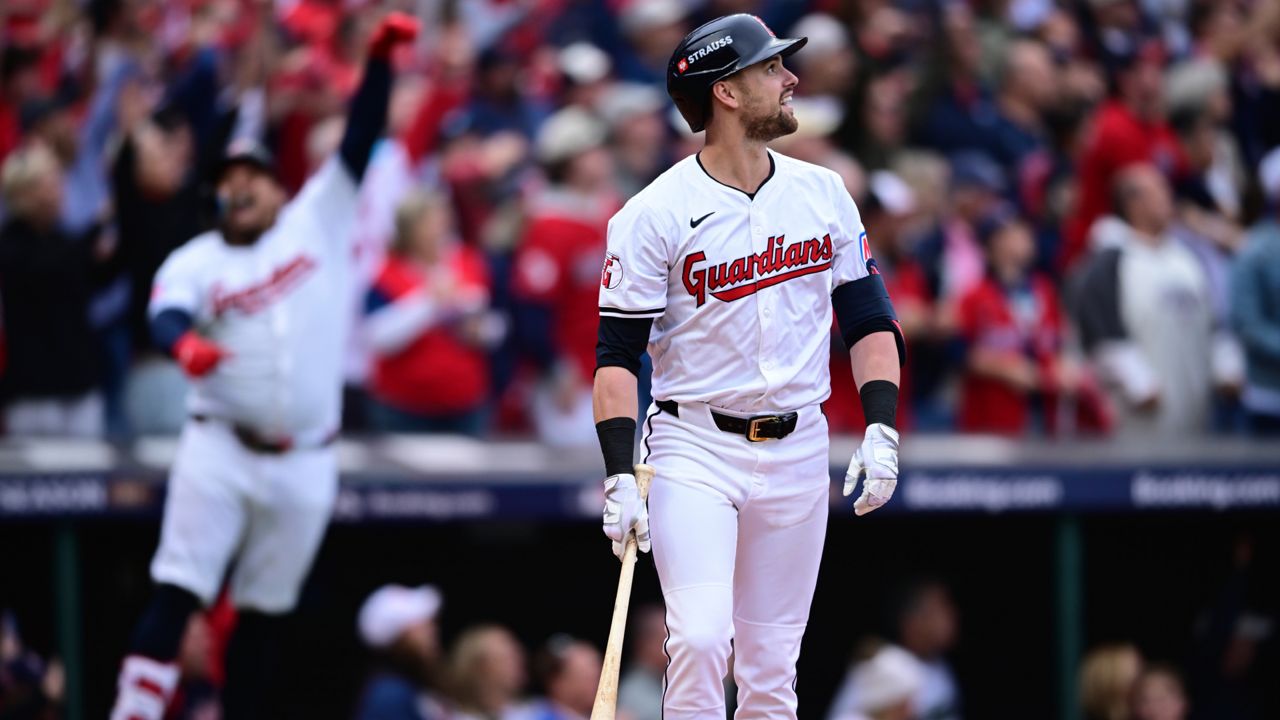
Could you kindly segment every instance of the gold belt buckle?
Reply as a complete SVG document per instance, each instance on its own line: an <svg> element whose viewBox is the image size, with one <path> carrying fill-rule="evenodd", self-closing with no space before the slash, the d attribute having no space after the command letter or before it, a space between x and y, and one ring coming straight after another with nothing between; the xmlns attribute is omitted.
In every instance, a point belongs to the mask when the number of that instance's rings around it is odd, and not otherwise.
<svg viewBox="0 0 1280 720"><path fill-rule="evenodd" d="M749 419L747 438L750 442L762 442L773 438L760 436L760 434L766 424L781 425L781 419L777 416L761 416Z"/></svg>

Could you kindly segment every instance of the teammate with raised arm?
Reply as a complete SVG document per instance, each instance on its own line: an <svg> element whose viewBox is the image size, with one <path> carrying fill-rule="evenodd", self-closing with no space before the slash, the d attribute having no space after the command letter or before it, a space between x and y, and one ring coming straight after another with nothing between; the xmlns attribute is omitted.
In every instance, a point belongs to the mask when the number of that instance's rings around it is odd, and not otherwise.
<svg viewBox="0 0 1280 720"><path fill-rule="evenodd" d="M385 126L392 79L391 50L417 36L417 20L394 12L375 28L363 79L354 96L340 150L309 179L296 198L286 204L284 190L271 172L271 157L255 143L236 141L229 147L217 181L220 225L176 250L158 271L150 305L153 335L192 379L189 410L169 482L159 548L150 569L157 588L136 629L121 669L112 720L160 720L179 680L177 653L190 614L215 599L230 568L229 593L240 614L228 650L223 716L240 720L264 716L262 701L269 686L282 618L292 610L328 523L337 492L337 460L333 442L339 430L344 339L357 190L375 142Z"/></svg>
<svg viewBox="0 0 1280 720"><path fill-rule="evenodd" d="M679 162L630 200L610 221L602 279L594 409L607 472L604 529L618 553L628 531L635 529L642 550L652 549L666 604L668 666L663 701L664 718L722 719L726 710L722 684L732 648L739 691L737 718L796 718L795 667L815 585L826 529L829 471L827 423L819 405L830 395L828 342L833 305L849 351L869 427L846 476L845 495L865 476L854 510L859 516L887 503L896 485L898 438L894 425L904 341L867 244L859 213L836 173L774 153L765 144L798 128L789 100L798 80L783 64L807 39L778 39L758 17L739 13L714 20L692 31L675 51L667 69L668 91L693 131L707 130L704 149ZM646 343L653 360L653 405L646 414L641 457L657 470L646 509L633 477L636 378Z"/></svg>

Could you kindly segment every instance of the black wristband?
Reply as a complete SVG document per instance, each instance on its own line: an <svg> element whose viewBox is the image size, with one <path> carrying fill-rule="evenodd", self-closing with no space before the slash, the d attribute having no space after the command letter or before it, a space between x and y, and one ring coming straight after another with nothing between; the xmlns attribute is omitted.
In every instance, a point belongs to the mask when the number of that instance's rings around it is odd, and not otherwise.
<svg viewBox="0 0 1280 720"><path fill-rule="evenodd" d="M634 418L618 417L601 421L595 425L605 463L606 476L634 473L633 462L635 436L637 424Z"/></svg>
<svg viewBox="0 0 1280 720"><path fill-rule="evenodd" d="M899 387L888 380L872 380L865 383L860 390L860 396L865 420L868 425L879 423L896 429L896 412L899 394Z"/></svg>

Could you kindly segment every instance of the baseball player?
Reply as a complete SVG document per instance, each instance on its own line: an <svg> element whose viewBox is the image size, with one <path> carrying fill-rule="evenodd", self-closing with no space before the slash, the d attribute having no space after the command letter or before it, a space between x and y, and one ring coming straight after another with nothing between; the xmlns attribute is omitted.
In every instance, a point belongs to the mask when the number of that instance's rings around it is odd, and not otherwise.
<svg viewBox="0 0 1280 720"><path fill-rule="evenodd" d="M150 569L157 588L137 628L121 670L112 720L160 720L178 679L177 650L190 613L214 600L230 567L229 590L240 615L228 649L224 717L259 718L282 617L292 609L327 524L337 492L337 462L332 442L338 430L347 294L357 190L373 146L385 124L392 74L388 58L393 49L417 36L417 20L394 12L382 20L373 34L364 78L354 97L341 147L288 204L265 151L252 143L232 142L217 182L221 225L175 251L158 270L150 306L153 335L193 380L188 400L189 414L170 479L159 548Z"/></svg>
<svg viewBox="0 0 1280 720"><path fill-rule="evenodd" d="M679 162L630 200L610 221L602 280L594 410L607 473L603 526L617 554L628 531L635 529L641 550L652 549L665 599L668 636L663 712L665 718L722 718L726 708L722 685L732 647L740 718L796 718L796 663L814 589L826 528L829 478L827 425L820 406L830 393L828 342L833 306L851 358L868 426L845 477L845 496L865 477L854 511L860 516L887 503L897 482L898 434L894 427L899 371L906 350L887 294L870 255L859 213L836 173L774 153L765 144L798 128L790 103L798 79L783 64L807 39L779 39L755 16L739 14L716 19L690 32L676 49L667 67L668 91L693 131L707 130L703 150ZM658 471L645 508L632 472L637 368L646 344L653 361L653 404L644 419L641 459Z"/></svg>

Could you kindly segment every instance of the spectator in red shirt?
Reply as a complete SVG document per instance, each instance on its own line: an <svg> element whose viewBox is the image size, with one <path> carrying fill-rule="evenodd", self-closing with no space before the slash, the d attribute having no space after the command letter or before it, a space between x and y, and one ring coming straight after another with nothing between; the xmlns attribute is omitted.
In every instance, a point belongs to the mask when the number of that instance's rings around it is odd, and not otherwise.
<svg viewBox="0 0 1280 720"><path fill-rule="evenodd" d="M543 377L532 403L533 422L541 440L557 446L588 445L597 442L592 408L591 383L595 366L595 348L598 318L598 297L608 217L620 206L611 186L614 162L605 145L606 129L600 121L578 108L563 110L549 119L537 138L535 153L544 170L549 185L532 200L528 220L515 258L514 293L517 300L516 321L521 347Z"/></svg>
<svg viewBox="0 0 1280 720"><path fill-rule="evenodd" d="M967 345L966 371L962 381L958 420L961 431L1022 435L1033 428L1035 401L1055 392L1061 379L1071 374L1059 355L1062 343L1063 317L1052 281L1031 269L1035 260L1035 244L1031 229L1008 208L983 222L979 231L986 248L988 271L984 279L959 300L958 317L961 333Z"/></svg>
<svg viewBox="0 0 1280 720"><path fill-rule="evenodd" d="M366 331L374 356L370 416L376 429L395 432L440 432L480 436L485 430L485 409L490 390L487 350L502 334L500 323L488 312L490 288L483 256L456 240L451 210L444 196L417 192L404 200L396 212L396 235L389 253L366 297Z"/></svg>
<svg viewBox="0 0 1280 720"><path fill-rule="evenodd" d="M1095 220L1112 209L1110 193L1117 173L1129 164L1152 162L1168 176L1173 176L1181 169L1182 161L1176 136L1166 120L1163 93L1163 70L1164 54L1158 43L1151 41L1135 46L1131 57L1117 59L1118 68L1114 76L1113 97L1104 103L1095 114L1079 160L1075 191L1076 207L1068 216L1063 228L1063 244L1059 254L1060 264L1068 266L1078 259L1086 248L1087 233Z"/></svg>

